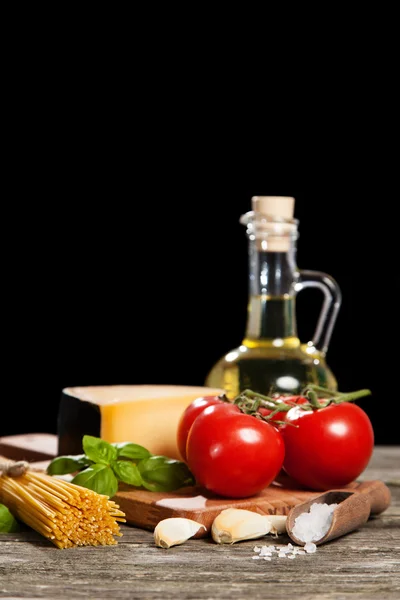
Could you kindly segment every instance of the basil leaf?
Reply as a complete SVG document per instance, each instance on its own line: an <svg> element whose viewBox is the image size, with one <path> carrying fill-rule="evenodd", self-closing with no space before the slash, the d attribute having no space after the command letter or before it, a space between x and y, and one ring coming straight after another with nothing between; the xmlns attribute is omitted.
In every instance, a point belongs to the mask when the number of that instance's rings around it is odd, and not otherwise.
<svg viewBox="0 0 400 600"><path fill-rule="evenodd" d="M142 479L140 475L139 471L136 465L130 461L124 460L117 461L113 462L111 466L116 477L121 481L129 485L140 487L142 486Z"/></svg>
<svg viewBox="0 0 400 600"><path fill-rule="evenodd" d="M82 471L72 479L72 483L92 490L100 494L108 495L110 498L114 496L118 490L118 482L112 470L109 466L100 464L94 464L83 471Z"/></svg>
<svg viewBox="0 0 400 600"><path fill-rule="evenodd" d="M112 444L117 450L118 458L122 457L131 459L132 460L141 460L150 457L151 453L147 449L140 445L128 442L121 443L116 443Z"/></svg>
<svg viewBox="0 0 400 600"><path fill-rule="evenodd" d="M170 491L195 484L195 480L187 465L183 462L163 456L151 456L150 458L142 460L138 465L138 469L143 481L143 486L152 491Z"/></svg>
<svg viewBox="0 0 400 600"><path fill-rule="evenodd" d="M155 483L149 483L142 479L142 486L149 491L154 492L158 492L173 491L168 489L167 489L162 485Z"/></svg>
<svg viewBox="0 0 400 600"><path fill-rule="evenodd" d="M57 457L51 461L47 468L47 473L50 475L62 475L72 473L80 470L85 467L89 466L92 462L88 457L82 454L83 455L69 455L61 456Z"/></svg>
<svg viewBox="0 0 400 600"><path fill-rule="evenodd" d="M20 530L20 527L18 522L10 512L7 507L0 503L0 533L16 532Z"/></svg>
<svg viewBox="0 0 400 600"><path fill-rule="evenodd" d="M87 435L84 435L82 441L83 449L88 458L97 463L105 465L109 465L111 461L117 459L117 449L109 443L99 438Z"/></svg>

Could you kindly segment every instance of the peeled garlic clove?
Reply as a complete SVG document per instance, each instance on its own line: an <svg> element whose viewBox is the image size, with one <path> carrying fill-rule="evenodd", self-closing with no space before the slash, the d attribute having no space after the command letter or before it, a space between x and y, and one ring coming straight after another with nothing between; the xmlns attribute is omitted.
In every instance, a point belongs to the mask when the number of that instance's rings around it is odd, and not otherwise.
<svg viewBox="0 0 400 600"><path fill-rule="evenodd" d="M274 535L278 535L282 533L286 533L286 527L287 515L268 515L267 517L271 522L271 529L269 533Z"/></svg>
<svg viewBox="0 0 400 600"><path fill-rule="evenodd" d="M154 539L157 546L164 548L168 548L172 546L181 544L183 543L193 536L202 528L206 530L205 526L193 520L185 518L167 518L158 523L154 530Z"/></svg>
<svg viewBox="0 0 400 600"><path fill-rule="evenodd" d="M224 510L214 519L211 532L214 541L221 544L226 543L231 544L239 541L258 538L264 536L270 532L273 526L269 516L242 509L229 508Z"/></svg>

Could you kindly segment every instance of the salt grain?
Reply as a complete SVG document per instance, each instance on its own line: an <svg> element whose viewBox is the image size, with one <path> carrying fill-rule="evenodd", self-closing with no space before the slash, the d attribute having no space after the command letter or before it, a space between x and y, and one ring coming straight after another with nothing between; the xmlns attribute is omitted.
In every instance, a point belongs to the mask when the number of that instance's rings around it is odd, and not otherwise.
<svg viewBox="0 0 400 600"><path fill-rule="evenodd" d="M305 551L308 553L315 553L317 549L316 545L313 543L306 543L304 547Z"/></svg>
<svg viewBox="0 0 400 600"><path fill-rule="evenodd" d="M335 503L329 505L325 503L313 503L310 508L309 512L302 513L295 519L295 523L292 532L297 539L306 543L320 540L327 533L332 522L334 509L339 505Z"/></svg>
<svg viewBox="0 0 400 600"><path fill-rule="evenodd" d="M278 546L264 545L260 547L256 546L252 550L257 554L251 557L256 560L260 560L271 561L273 557L295 559L299 555L303 555L315 553L318 547L312 542L307 542L303 548L296 546L290 543L284 546Z"/></svg>

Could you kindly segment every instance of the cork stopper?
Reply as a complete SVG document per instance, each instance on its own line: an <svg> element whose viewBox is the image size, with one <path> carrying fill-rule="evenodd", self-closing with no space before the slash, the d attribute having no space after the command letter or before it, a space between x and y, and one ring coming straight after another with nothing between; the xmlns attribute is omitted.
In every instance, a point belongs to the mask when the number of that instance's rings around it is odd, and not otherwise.
<svg viewBox="0 0 400 600"><path fill-rule="evenodd" d="M258 250L266 252L288 252L291 246L291 240L293 235L297 229L296 221L291 222L294 218L294 207L295 201L294 197L276 196L252 196L252 208L256 215L261 215L261 219L255 219L253 230L256 240L256 246Z"/></svg>
<svg viewBox="0 0 400 600"><path fill-rule="evenodd" d="M295 199L294 197L274 196L252 196L252 207L253 211L272 217L287 219L291 220L294 216L294 207Z"/></svg>

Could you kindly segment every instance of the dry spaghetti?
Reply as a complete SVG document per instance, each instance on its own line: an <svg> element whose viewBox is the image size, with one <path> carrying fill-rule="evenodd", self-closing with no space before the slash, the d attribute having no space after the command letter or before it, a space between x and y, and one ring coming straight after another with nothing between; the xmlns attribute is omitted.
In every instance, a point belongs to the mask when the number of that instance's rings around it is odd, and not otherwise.
<svg viewBox="0 0 400 600"><path fill-rule="evenodd" d="M90 545L113 545L117 543L114 536L121 537L118 522L125 522L125 515L116 503L105 496L88 489L48 475L44 473L29 470L29 464L23 461L16 462L0 457L0 502L7 506L11 513L17 518L48 539L59 548Z"/></svg>

